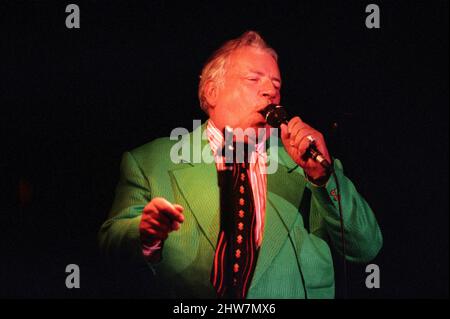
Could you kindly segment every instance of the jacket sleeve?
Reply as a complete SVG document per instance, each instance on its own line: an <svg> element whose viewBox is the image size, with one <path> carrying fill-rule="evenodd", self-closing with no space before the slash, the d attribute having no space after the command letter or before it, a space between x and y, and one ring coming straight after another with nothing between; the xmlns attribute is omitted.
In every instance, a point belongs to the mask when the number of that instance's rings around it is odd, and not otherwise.
<svg viewBox="0 0 450 319"><path fill-rule="evenodd" d="M310 218L310 228L311 232L325 239L330 239L334 247L342 254L342 246L340 216L338 198L340 198L343 217L346 259L355 262L367 262L375 258L382 246L382 235L374 214L368 204L358 192L353 184L344 174L342 165L340 161L335 158L334 163L335 174L337 178L337 183L333 174L325 186L321 187L308 183L308 187L312 192ZM340 196L338 193L337 184L340 190Z"/></svg>
<svg viewBox="0 0 450 319"><path fill-rule="evenodd" d="M144 262L140 240L139 227L142 211L145 206L150 200L150 188L147 180L138 164L130 152L126 152L122 157L120 168L120 178L116 189L115 196L112 207L107 220L103 224L99 232L99 243L101 251L106 257L121 260L125 259Z"/></svg>

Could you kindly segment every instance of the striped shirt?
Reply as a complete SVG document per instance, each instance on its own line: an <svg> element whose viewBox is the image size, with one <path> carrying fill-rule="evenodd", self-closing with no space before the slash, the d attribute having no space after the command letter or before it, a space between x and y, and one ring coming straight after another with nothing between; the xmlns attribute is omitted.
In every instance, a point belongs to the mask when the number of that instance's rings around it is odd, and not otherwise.
<svg viewBox="0 0 450 319"><path fill-rule="evenodd" d="M267 179L266 170L267 154L265 148L265 140L255 145L255 149L252 153L249 160L250 164L249 172L251 188L253 193L256 218L255 241L258 247L261 247L264 229L264 225L266 206L266 201ZM222 149L224 142L224 138L223 134L214 124L211 120L208 120L206 130L209 143L215 159L217 170L224 170L225 157L220 154L217 154L217 150Z"/></svg>

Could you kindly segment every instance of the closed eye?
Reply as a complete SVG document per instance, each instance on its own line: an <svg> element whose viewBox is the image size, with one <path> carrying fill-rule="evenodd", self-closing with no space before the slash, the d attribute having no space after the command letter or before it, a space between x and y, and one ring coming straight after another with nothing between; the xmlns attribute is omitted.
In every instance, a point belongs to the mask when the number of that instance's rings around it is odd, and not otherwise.
<svg viewBox="0 0 450 319"><path fill-rule="evenodd" d="M273 81L272 83L275 88L275 89L280 90L281 86L281 83L278 81Z"/></svg>

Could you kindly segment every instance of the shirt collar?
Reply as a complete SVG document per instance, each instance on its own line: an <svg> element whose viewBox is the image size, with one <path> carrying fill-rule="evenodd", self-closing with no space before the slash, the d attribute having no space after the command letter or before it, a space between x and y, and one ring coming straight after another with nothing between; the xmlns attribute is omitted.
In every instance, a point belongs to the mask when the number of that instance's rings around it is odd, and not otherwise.
<svg viewBox="0 0 450 319"><path fill-rule="evenodd" d="M224 143L224 138L223 134L215 125L211 119L210 118L207 122L207 127L206 129L209 142L212 151L214 156L218 155L217 154L217 150L222 148ZM255 152L259 155L264 155L266 154L265 145L266 140L256 144L255 148Z"/></svg>

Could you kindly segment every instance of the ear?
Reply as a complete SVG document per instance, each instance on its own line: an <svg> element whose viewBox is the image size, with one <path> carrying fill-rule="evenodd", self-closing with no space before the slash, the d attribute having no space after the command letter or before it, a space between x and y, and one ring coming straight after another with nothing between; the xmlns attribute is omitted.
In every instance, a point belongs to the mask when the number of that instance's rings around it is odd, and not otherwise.
<svg viewBox="0 0 450 319"><path fill-rule="evenodd" d="M217 102L218 96L218 91L219 89L215 81L209 81L205 86L205 97L210 107L211 108L215 108Z"/></svg>

